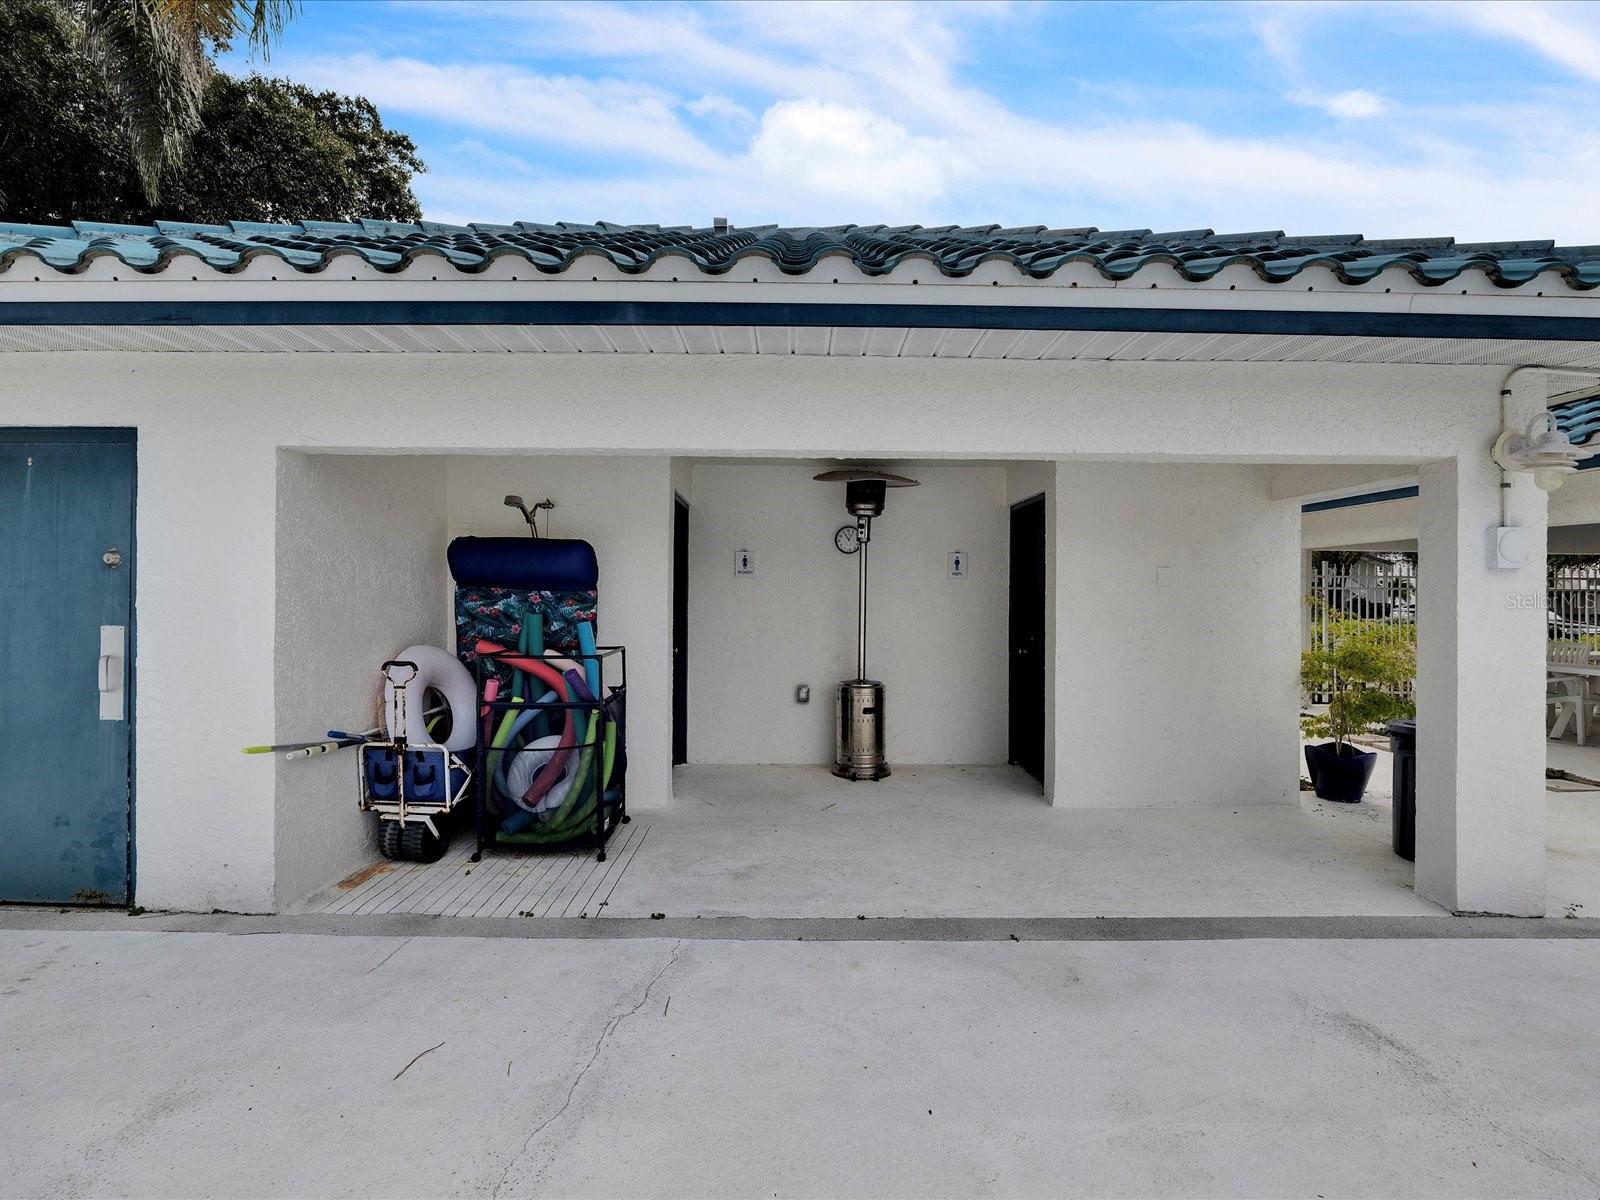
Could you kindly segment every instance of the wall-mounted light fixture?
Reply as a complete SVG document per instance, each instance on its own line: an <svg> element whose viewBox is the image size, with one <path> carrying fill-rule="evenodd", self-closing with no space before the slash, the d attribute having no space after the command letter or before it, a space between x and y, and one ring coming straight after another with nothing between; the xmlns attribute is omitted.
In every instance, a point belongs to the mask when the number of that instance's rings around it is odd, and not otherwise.
<svg viewBox="0 0 1600 1200"><path fill-rule="evenodd" d="M1506 431L1501 433L1495 442L1492 451L1493 460L1506 472L1532 473L1537 487L1547 492L1558 490L1567 475L1576 472L1578 462L1589 456L1584 449L1572 445L1566 433L1559 428L1552 413L1544 412L1532 418L1524 432Z"/></svg>

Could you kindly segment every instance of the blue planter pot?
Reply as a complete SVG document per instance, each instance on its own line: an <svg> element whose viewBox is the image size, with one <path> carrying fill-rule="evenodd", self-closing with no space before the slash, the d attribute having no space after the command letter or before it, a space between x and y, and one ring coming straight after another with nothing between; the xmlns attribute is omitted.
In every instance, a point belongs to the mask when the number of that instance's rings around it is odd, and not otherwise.
<svg viewBox="0 0 1600 1200"><path fill-rule="evenodd" d="M1358 750L1347 744L1340 753L1335 742L1305 746L1304 752L1314 793L1320 799L1342 803L1356 803L1361 800L1377 761L1377 753Z"/></svg>

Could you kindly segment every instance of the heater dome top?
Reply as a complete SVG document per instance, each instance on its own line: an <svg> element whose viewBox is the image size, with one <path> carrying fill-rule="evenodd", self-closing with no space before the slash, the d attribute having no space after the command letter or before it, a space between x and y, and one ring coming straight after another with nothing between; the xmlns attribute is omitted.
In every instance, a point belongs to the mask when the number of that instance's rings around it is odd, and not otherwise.
<svg viewBox="0 0 1600 1200"><path fill-rule="evenodd" d="M813 477L815 481L828 482L881 482L887 487L918 487L920 482L906 477L869 468L845 467L822 472Z"/></svg>

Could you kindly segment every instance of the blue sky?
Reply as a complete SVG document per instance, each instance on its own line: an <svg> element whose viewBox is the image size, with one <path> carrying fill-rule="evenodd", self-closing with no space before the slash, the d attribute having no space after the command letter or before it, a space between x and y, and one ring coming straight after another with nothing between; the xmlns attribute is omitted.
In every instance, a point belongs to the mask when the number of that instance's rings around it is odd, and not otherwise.
<svg viewBox="0 0 1600 1200"><path fill-rule="evenodd" d="M390 124L413 135L430 170L415 183L427 217L441 221L598 220L706 225L714 215L742 224L987 223L1305 233L1362 232L1370 236L1452 235L1464 240L1554 237L1565 243L1600 243L1600 4L1542 3L1035 4L1031 3L543 3L460 0L310 0L267 65L231 58L229 70L257 69L372 98Z"/></svg>

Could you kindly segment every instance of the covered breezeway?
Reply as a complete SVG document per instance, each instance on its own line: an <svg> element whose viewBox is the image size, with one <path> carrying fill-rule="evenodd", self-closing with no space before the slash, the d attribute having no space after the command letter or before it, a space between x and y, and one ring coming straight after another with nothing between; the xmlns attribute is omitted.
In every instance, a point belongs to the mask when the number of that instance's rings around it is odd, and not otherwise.
<svg viewBox="0 0 1600 1200"><path fill-rule="evenodd" d="M555 532L590 537L602 558L605 638L629 645L629 802L645 839L615 893L620 903L677 822L683 850L661 867L678 884L701 871L699 904L726 912L735 883L752 908L779 894L793 910L817 901L853 917L882 883L942 893L951 909L1005 888L960 873L979 861L1023 903L1079 912L1142 904L1172 878L1191 903L1226 912L1290 909L1363 860L1317 844L1285 766L1294 754L1300 505L1350 469L1415 473L1420 485L1422 723L1423 814L1413 895L1399 878L1393 896L1454 911L1541 914L1547 909L1537 670L1506 668L1542 631L1501 603L1509 578L1487 568L1482 532L1502 519L1500 479L1483 449L1501 423L1501 369L1369 363L1002 360L761 352L743 353L257 353L244 373L233 355L191 351L15 356L21 419L98 423L138 411L140 537L137 747L139 902L154 907L286 912L373 864L370 834L354 810L349 762L271 763L241 758L240 745L309 736L363 714L378 663L410 641L447 642L449 584L441 550L455 531L515 532L503 494L556 498ZM1043 788L993 761L920 763L889 749L898 775L849 805L881 804L833 827L808 857L806 831L773 823L760 806L792 767L824 776L825 744L811 763L694 762L673 781L670 626L674 468L720 462L1028 464L1048 497L1050 579ZM925 812L883 803L920 767L993 769L1030 793L1015 822L1000 819L1012 787L953 790L950 811L926 785ZM747 816L731 819L687 786L699 768L765 771ZM1522 480L1506 499L1510 520L1538 526L1544 498ZM1542 379L1524 373L1512 388L1511 421L1547 402ZM1331 911L1356 912L1371 878L1350 879ZM939 689L944 732L959 731L961 693ZM1298 833L1279 843L1248 826L1255 818ZM757 673L764 665L759 642L737 656ZM682 891L629 903L690 904ZM849 630L828 625L830 644L849 648ZM1405 869L1384 859L1378 885ZM726 836L689 818L726 821ZM1299 876L1304 894L1270 881Z"/></svg>

